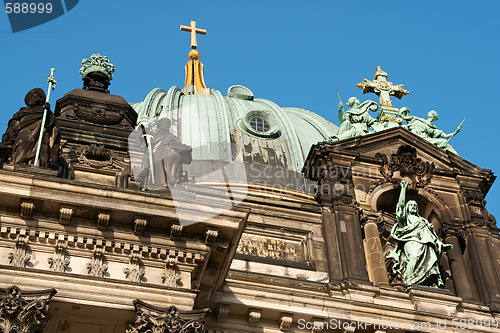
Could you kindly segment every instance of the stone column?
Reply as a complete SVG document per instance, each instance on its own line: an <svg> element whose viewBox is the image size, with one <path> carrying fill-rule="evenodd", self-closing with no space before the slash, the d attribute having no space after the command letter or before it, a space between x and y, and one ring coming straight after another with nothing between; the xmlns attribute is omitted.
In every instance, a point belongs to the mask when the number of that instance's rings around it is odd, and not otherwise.
<svg viewBox="0 0 500 333"><path fill-rule="evenodd" d="M455 289L457 293L457 295L462 297L466 300L474 300L474 297L471 284L469 278L466 268L460 244L458 238L454 235L450 235L445 239L445 243L453 245L453 249L447 251L449 262L450 269L451 271Z"/></svg>
<svg viewBox="0 0 500 333"><path fill-rule="evenodd" d="M376 221L377 221L378 216L373 214L368 214L364 213L363 219L365 220L364 228L365 238L364 243L365 251L369 269L369 274L372 280L372 283L377 286L384 286L389 287L388 275L385 263L385 258Z"/></svg>

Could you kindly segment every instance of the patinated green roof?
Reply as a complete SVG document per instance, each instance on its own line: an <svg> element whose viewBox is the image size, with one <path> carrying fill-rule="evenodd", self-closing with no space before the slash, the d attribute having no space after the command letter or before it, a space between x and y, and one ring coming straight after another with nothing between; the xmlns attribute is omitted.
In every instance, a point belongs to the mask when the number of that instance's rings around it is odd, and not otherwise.
<svg viewBox="0 0 500 333"><path fill-rule="evenodd" d="M166 117L172 120L172 131L183 143L194 147L204 147L204 149L193 149L193 160L232 161L234 154L226 143L233 142L242 152L246 163L254 161L299 172L312 145L326 140L337 132L338 127L313 112L301 108L280 107L271 101L264 99L254 99L250 90L241 86L232 86L228 92L228 96L223 96L218 90L212 90L211 95L184 95L175 85L167 92L158 88L152 90L142 102L131 104L138 114L138 124L145 123L154 124L158 118ZM253 116L264 119L270 124L270 130L265 133L256 132L248 123Z"/></svg>

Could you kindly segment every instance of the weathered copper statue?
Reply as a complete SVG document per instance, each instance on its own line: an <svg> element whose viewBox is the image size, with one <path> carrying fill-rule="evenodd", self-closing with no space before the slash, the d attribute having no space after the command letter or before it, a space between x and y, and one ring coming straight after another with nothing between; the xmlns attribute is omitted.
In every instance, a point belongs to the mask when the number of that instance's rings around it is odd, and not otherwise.
<svg viewBox="0 0 500 333"><path fill-rule="evenodd" d="M407 289L413 285L421 285L438 288L443 288L444 284L442 280L438 264L444 250L453 248L452 245L441 242L438 237L431 222L419 215L417 202L413 200L406 202L406 189L408 185L404 179L401 182L401 190L399 200L396 209L396 222L391 231L391 237L398 242L398 246L387 256L395 261L393 268L395 273L399 273Z"/></svg>
<svg viewBox="0 0 500 333"><path fill-rule="evenodd" d="M44 105L46 94L41 88L34 88L26 94L25 99L26 107L22 107L12 118L8 123L8 127L5 133L2 137L2 143L0 143L0 149L4 160L14 164L34 165L35 157L41 128L44 132L40 153L39 167L48 167L53 163L57 162L60 139L59 129L56 124L56 118L50 110L50 106L48 103ZM47 116L45 126L41 126L44 109L47 109Z"/></svg>
<svg viewBox="0 0 500 333"><path fill-rule="evenodd" d="M457 134L458 134L462 127L463 123L459 125L455 132L447 134L437 128L433 123L434 121L438 120L438 115L436 111L432 110L428 112L428 119L426 119L411 115L409 109L405 107L400 109L400 114L403 119L407 121L407 125L403 125L404 128L417 135L440 148L450 151L457 154L453 147L448 143L451 138Z"/></svg>
<svg viewBox="0 0 500 333"><path fill-rule="evenodd" d="M374 101L368 100L360 104L359 98L351 97L346 104L352 108L344 112L343 103L340 101L338 109L338 117L341 124L336 135L331 138L332 141L342 140L358 136L361 136L371 132L367 129L370 127L377 121L369 115L368 111L375 111L378 109L378 105Z"/></svg>

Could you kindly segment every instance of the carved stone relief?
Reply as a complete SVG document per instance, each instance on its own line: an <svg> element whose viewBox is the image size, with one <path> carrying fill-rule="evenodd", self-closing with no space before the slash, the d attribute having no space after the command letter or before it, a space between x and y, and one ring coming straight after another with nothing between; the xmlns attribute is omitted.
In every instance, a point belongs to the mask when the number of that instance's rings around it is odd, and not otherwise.
<svg viewBox="0 0 500 333"><path fill-rule="evenodd" d="M98 145L94 143L89 146L81 146L76 149L76 155L77 153L79 163L98 169L107 168L111 168L118 169L116 165L116 161L123 161L117 155L117 154L109 149L105 148L104 145Z"/></svg>
<svg viewBox="0 0 500 333"><path fill-rule="evenodd" d="M135 252L131 254L129 264L123 271L125 275L127 280L134 282L141 282L145 274L145 270L142 268L141 254Z"/></svg>
<svg viewBox="0 0 500 333"><path fill-rule="evenodd" d="M99 277L104 277L109 265L105 264L104 248L100 247L96 247L93 251L92 259L90 263L87 263L87 266L88 274L92 276Z"/></svg>
<svg viewBox="0 0 500 333"><path fill-rule="evenodd" d="M177 265L178 263L178 259L174 257L170 257L165 260L165 272L161 274L162 279L162 283L166 286L171 287L179 287L181 284L181 275Z"/></svg>
<svg viewBox="0 0 500 333"><path fill-rule="evenodd" d="M370 192L383 183L388 182L396 184L400 181L393 178L394 172L399 172L401 176L407 176L414 175L416 178L416 186L422 188L427 186L431 179L433 170L435 169L434 163L424 162L419 158L417 156L415 148L408 145L401 145L398 149L397 153L390 156L390 161L386 154L377 153L375 156L379 158L382 162L380 169L380 172L385 180L377 182L370 187Z"/></svg>
<svg viewBox="0 0 500 333"><path fill-rule="evenodd" d="M28 262L31 258L31 252L28 245L29 241L29 236L25 235L25 236L18 235L16 239L16 243L14 251L8 254L9 263L16 267L27 267Z"/></svg>
<svg viewBox="0 0 500 333"><path fill-rule="evenodd" d="M464 197L469 207L472 220L470 222L474 225L478 227L486 227L490 229L496 225L496 221L492 215L486 210L485 206L486 202L484 199L483 195L480 191L472 189L461 189L462 194Z"/></svg>
<svg viewBox="0 0 500 333"><path fill-rule="evenodd" d="M26 292L26 300L23 296L23 292L16 286L14 285L5 289L0 289L0 331L3 333L34 333L43 332L48 319L48 309L50 300L55 294L57 290L53 289L37 292Z"/></svg>
<svg viewBox="0 0 500 333"><path fill-rule="evenodd" d="M66 268L70 263L70 259L66 256L67 252L66 250L67 246L67 244L63 242L57 242L55 246L54 255L54 256L47 259L49 264L49 268L53 271L58 272L64 272Z"/></svg>
<svg viewBox="0 0 500 333"><path fill-rule="evenodd" d="M205 322L206 315L211 310L207 309L188 311L181 311L172 305L164 309L152 306L139 300L135 300L134 303L137 316L136 321L127 328L126 333L160 332L179 333L206 333Z"/></svg>
<svg viewBox="0 0 500 333"><path fill-rule="evenodd" d="M320 160L321 166L319 172L318 183L318 187L316 191L315 197L318 202L326 203L326 202L347 204L348 205L353 203L354 189L352 177L352 169L333 165L330 161L324 162Z"/></svg>

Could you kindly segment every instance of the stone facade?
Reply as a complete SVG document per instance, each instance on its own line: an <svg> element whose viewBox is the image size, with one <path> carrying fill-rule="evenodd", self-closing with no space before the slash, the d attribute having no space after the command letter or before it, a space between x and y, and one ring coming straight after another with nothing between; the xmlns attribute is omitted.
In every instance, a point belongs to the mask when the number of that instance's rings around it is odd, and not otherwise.
<svg viewBox="0 0 500 333"><path fill-rule="evenodd" d="M0 288L0 322L3 332L15 332L13 324L23 332L73 333L86 332L190 332L194 333L281 332L454 332L465 327L468 331L495 332L500 318L500 238L495 219L486 211L484 199L495 178L492 173L437 147L399 127L343 141L318 143L311 148L302 172L309 181L317 182L316 194L254 183L244 189L237 184L222 183L211 187L196 186L196 180L165 189L148 188L136 182L131 172L126 140L135 126L135 115L123 98L109 94L106 86L93 90L90 84L86 89L74 89L57 102L55 112L61 132L61 164L59 170L35 168L6 162L0 170ZM406 291L399 277L393 274L386 256L395 245L389 234L394 223L399 181L404 178L409 182L408 196L418 202L421 215L431 222L441 239L454 246L441 259L441 274L447 289L415 287ZM190 212L191 223L179 223L179 193L183 194L181 208ZM240 198L239 204L223 208L229 184L231 200Z"/></svg>

